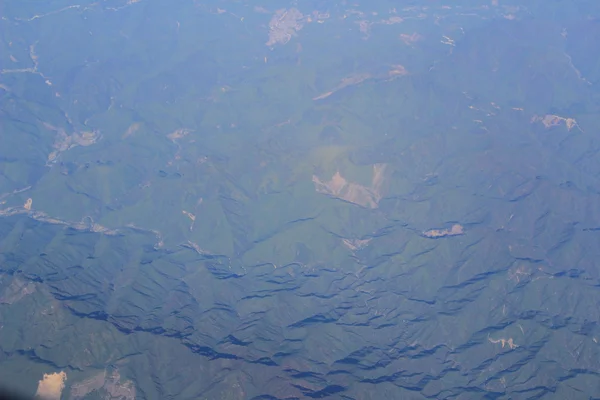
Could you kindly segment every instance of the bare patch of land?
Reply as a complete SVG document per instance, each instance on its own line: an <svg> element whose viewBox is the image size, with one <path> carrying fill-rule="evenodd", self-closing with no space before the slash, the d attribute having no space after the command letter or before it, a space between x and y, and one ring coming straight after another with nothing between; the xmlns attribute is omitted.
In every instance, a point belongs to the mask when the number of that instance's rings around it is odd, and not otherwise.
<svg viewBox="0 0 600 400"><path fill-rule="evenodd" d="M269 23L270 32L269 33L269 39L266 43L267 46L272 46L276 44L286 44L293 36L297 36L297 32L303 28L306 18L299 10L295 8L289 9L280 9L275 12Z"/></svg>
<svg viewBox="0 0 600 400"><path fill-rule="evenodd" d="M97 142L101 136L99 132L95 130L93 131L75 132L70 135L62 128L57 127L45 122L42 124L48 129L56 132L57 133L53 147L55 150L50 153L48 157L47 164L54 163L60 154L77 146L89 146Z"/></svg>
<svg viewBox="0 0 600 400"><path fill-rule="evenodd" d="M532 123L536 122L540 122L547 128L558 126L564 124L570 132L575 126L581 131L582 131L575 119L562 117L555 115L547 114L549 115L542 116L534 115L531 119Z"/></svg>
<svg viewBox="0 0 600 400"><path fill-rule="evenodd" d="M377 164L373 166L373 175L372 182L370 187L366 187L357 183L349 182L337 171L329 181L321 181L317 176L313 175L312 182L313 180L317 192L329 195L333 197L341 199L360 206L373 209L377 208L382 196L381 192L386 164Z"/></svg>
<svg viewBox="0 0 600 400"><path fill-rule="evenodd" d="M423 232L423 236L430 238L440 238L448 236L452 236L463 235L465 231L463 227L459 224L455 224L449 229L433 229Z"/></svg>

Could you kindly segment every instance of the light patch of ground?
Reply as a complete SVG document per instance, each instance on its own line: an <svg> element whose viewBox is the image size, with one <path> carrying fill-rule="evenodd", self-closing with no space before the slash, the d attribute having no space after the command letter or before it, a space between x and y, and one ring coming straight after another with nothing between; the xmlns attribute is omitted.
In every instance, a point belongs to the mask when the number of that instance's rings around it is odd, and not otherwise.
<svg viewBox="0 0 600 400"><path fill-rule="evenodd" d="M192 222L189 229L190 229L191 232L193 229L196 218L196 216L188 211L182 210L182 213L188 217Z"/></svg>
<svg viewBox="0 0 600 400"><path fill-rule="evenodd" d="M122 139L124 139L132 135L137 131L138 131L141 126L141 123L134 123L130 125L126 132L122 135Z"/></svg>
<svg viewBox="0 0 600 400"><path fill-rule="evenodd" d="M409 73L403 65L399 64L391 65L391 69L385 74L373 75L369 73L355 73L343 78L337 86L331 90L323 93L313 98L315 101L324 99L341 90L347 87L359 84L367 80L375 78L393 78L407 75Z"/></svg>
<svg viewBox="0 0 600 400"><path fill-rule="evenodd" d="M404 66L399 64L394 64L396 65L392 65L392 67L388 72L388 76L393 77L403 76L408 75L408 72Z"/></svg>
<svg viewBox="0 0 600 400"><path fill-rule="evenodd" d="M97 142L101 137L100 133L96 131L75 132L70 135L67 134L63 128L59 128L45 122L42 124L48 129L57 133L53 147L55 150L50 153L47 161L47 165L54 163L60 154L77 146L89 146Z"/></svg>
<svg viewBox="0 0 600 400"><path fill-rule="evenodd" d="M439 238L449 236L455 236L464 234L464 227L459 224L455 224L449 229L443 229L439 230L437 229L433 229L423 232L423 236L430 238Z"/></svg>
<svg viewBox="0 0 600 400"><path fill-rule="evenodd" d="M400 34L399 36L400 40L406 44L411 46L420 41L423 39L423 36L415 32L411 34Z"/></svg>
<svg viewBox="0 0 600 400"><path fill-rule="evenodd" d="M20 189L16 189L11 192L0 194L0 199L3 199L11 196L17 194L21 193L30 189L31 189L31 186L28 186Z"/></svg>
<svg viewBox="0 0 600 400"><path fill-rule="evenodd" d="M196 243L188 240L187 244L183 244L182 246L188 248L193 249L197 254L202 255L207 255L214 254L210 252L203 249Z"/></svg>
<svg viewBox="0 0 600 400"><path fill-rule="evenodd" d="M64 225L80 231L87 231L109 235L115 235L119 234L119 230L115 229L110 229L94 222L90 217L85 217L79 222L75 222L67 221L52 217L41 211L31 211L31 203L26 202L23 206L9 207L4 209L0 209L0 217L9 217L15 215L28 214L31 219L56 225Z"/></svg>
<svg viewBox="0 0 600 400"><path fill-rule="evenodd" d="M521 279L529 279L532 275L530 271L524 266L520 266L515 268L511 268L508 272L508 279L513 280L517 283L520 283Z"/></svg>
<svg viewBox="0 0 600 400"><path fill-rule="evenodd" d="M352 251L360 250L361 249L365 247L370 243L372 239L370 238L368 239L343 239L343 241L344 245Z"/></svg>
<svg viewBox="0 0 600 400"><path fill-rule="evenodd" d="M356 22L359 26L359 31L365 35L365 38L368 38L370 34L371 26L374 23L367 21L369 20L361 20Z"/></svg>
<svg viewBox="0 0 600 400"><path fill-rule="evenodd" d="M63 371L58 373L46 374L43 375L43 379L39 381L38 386L35 397L45 400L61 400L61 395L65 385L64 382L67 378L67 374Z"/></svg>
<svg viewBox="0 0 600 400"><path fill-rule="evenodd" d="M313 98L313 100L320 100L328 97L334 93L346 87L358 84L372 77L371 73L362 73L358 74L353 74L349 76L343 78L339 84L333 89L320 95Z"/></svg>
<svg viewBox="0 0 600 400"><path fill-rule="evenodd" d="M24 204L23 207L25 210L30 211L32 206L32 198L28 198Z"/></svg>
<svg viewBox="0 0 600 400"><path fill-rule="evenodd" d="M177 151L173 160L168 162L167 165L172 165L175 159L176 160L182 159L181 158L181 153L182 147L180 143L179 142L180 139L184 138L189 135L193 131L189 129L182 128L174 131L167 135L167 138L177 145Z"/></svg>
<svg viewBox="0 0 600 400"><path fill-rule="evenodd" d="M117 369L109 374L105 371L102 372L84 381L76 383L71 386L71 399L76 400L84 398L89 394L95 391L101 390L106 392L105 399L134 400L136 397L136 392L135 387L132 381L128 380L121 382L121 377Z"/></svg>
<svg viewBox="0 0 600 400"><path fill-rule="evenodd" d="M150 229L139 227L132 223L125 224L126 228L134 230L134 231L152 233L156 238L156 243L154 247L156 249L162 248L164 245L164 241L162 233L158 230ZM119 230L115 230L116 233Z"/></svg>
<svg viewBox="0 0 600 400"><path fill-rule="evenodd" d="M491 343L495 344L500 343L502 347L503 348L507 347L511 349L511 350L516 348L520 346L514 343L513 338L506 339L502 338L495 340L488 337L488 339Z"/></svg>
<svg viewBox="0 0 600 400"><path fill-rule="evenodd" d="M285 44L289 42L293 36L297 36L297 32L303 28L305 21L310 22L310 17L306 18L299 10L295 8L289 9L280 9L275 12L269 23L269 39L266 43L267 46L272 46L276 44Z"/></svg>
<svg viewBox="0 0 600 400"><path fill-rule="evenodd" d="M447 36L443 35L442 38L441 43L444 44L449 45L453 47L455 46L455 40Z"/></svg>
<svg viewBox="0 0 600 400"><path fill-rule="evenodd" d="M191 131L191 130L183 128L174 131L167 135L167 139L168 138L174 142L176 142L176 140L180 139L188 135Z"/></svg>
<svg viewBox="0 0 600 400"><path fill-rule="evenodd" d="M36 290L36 285L32 282L25 282L15 278L12 282L0 297L0 304L13 304L18 301L27 296L34 293Z"/></svg>
<svg viewBox="0 0 600 400"><path fill-rule="evenodd" d="M181 212L193 221L195 221L196 217L195 215L191 213L184 210Z"/></svg>
<svg viewBox="0 0 600 400"><path fill-rule="evenodd" d="M401 17L397 16L393 16L386 19L380 21L380 23L386 25L390 25L400 23L401 23L405 20Z"/></svg>
<svg viewBox="0 0 600 400"><path fill-rule="evenodd" d="M267 14L271 13L270 12L269 10L261 6L254 6L253 10L258 13Z"/></svg>
<svg viewBox="0 0 600 400"><path fill-rule="evenodd" d="M86 395L103 387L106 375L106 371L104 371L90 378L72 385L70 393L72 399L79 399L85 397Z"/></svg>
<svg viewBox="0 0 600 400"><path fill-rule="evenodd" d="M38 57L35 51L35 44L29 46L30 52L30 58L34 66L29 68L9 69L1 69L0 74L25 73L32 73L41 76L45 81L48 86L52 86L52 82L42 73L38 69L38 63L39 65ZM18 61L11 56L11 60L14 62ZM8 90L4 85L3 88L8 91ZM61 96L58 93L55 94L59 97ZM8 44L12 47L12 42Z"/></svg>
<svg viewBox="0 0 600 400"><path fill-rule="evenodd" d="M382 196L381 191L384 179L384 175L387 166L384 164L377 164L373 166L373 173L372 182L370 187L366 187L357 183L349 182L337 171L329 181L323 182L314 174L312 180L318 193L326 194L364 207L373 209L377 208Z"/></svg>
<svg viewBox="0 0 600 400"><path fill-rule="evenodd" d="M547 128L558 126L564 124L570 132L576 126L581 132L582 130L577 123L575 119L562 117L555 115L547 114L549 115L542 116L534 115L531 119L531 123L540 122Z"/></svg>

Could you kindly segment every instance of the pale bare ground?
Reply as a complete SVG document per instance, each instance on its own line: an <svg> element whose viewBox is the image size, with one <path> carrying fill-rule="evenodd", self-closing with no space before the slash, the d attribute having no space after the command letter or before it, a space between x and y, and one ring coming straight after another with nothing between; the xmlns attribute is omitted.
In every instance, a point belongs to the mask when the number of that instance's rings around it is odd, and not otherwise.
<svg viewBox="0 0 600 400"><path fill-rule="evenodd" d="M353 74L343 78L337 86L333 89L320 95L313 98L313 100L320 100L328 97L332 94L344 88L349 86L358 84L372 77L371 73L356 73L358 74Z"/></svg>
<svg viewBox="0 0 600 400"><path fill-rule="evenodd" d="M411 46L420 41L424 38L424 37L416 32L415 32L411 34L404 34L404 33L399 35L400 40L406 44L407 45Z"/></svg>
<svg viewBox="0 0 600 400"><path fill-rule="evenodd" d="M293 36L297 36L297 32L303 28L305 22L311 22L299 10L295 8L289 9L280 9L275 12L269 23L269 39L266 43L267 46L272 46L276 44L286 44Z"/></svg>
<svg viewBox="0 0 600 400"><path fill-rule="evenodd" d="M136 390L133 381L127 380L121 383L121 378L118 370L115 370L107 379L105 382L104 389L111 395L110 399L134 400L136 397Z"/></svg>
<svg viewBox="0 0 600 400"><path fill-rule="evenodd" d="M0 297L0 304L13 304L18 301L27 296L34 293L36 290L36 285L32 282L26 282L19 279L15 278L4 292Z"/></svg>
<svg viewBox="0 0 600 400"><path fill-rule="evenodd" d="M114 229L108 228L93 221L91 217L85 217L79 222L68 221L53 217L42 211L37 211L26 208L28 201L23 206L9 207L4 209L0 209L0 217L8 217L16 215L26 215L34 220L44 222L55 225L60 225L69 227L79 231L92 232L112 236L118 235L122 232L122 228ZM126 224L125 227L131 229L141 232L150 233L156 236L156 241L155 248L160 248L164 246L163 236L159 231L151 229L142 228L132 224Z"/></svg>
<svg viewBox="0 0 600 400"><path fill-rule="evenodd" d="M104 384L105 379L106 375L106 371L101 371L103 372L97 374L90 378L83 381L72 384L70 392L71 396L74 400L79 399L84 397L88 394L92 392L101 388Z"/></svg>
<svg viewBox="0 0 600 400"><path fill-rule="evenodd" d="M313 19L320 23L324 22L324 20L328 19L331 17L330 13L326 12L321 12L314 10L312 13L312 17Z"/></svg>
<svg viewBox="0 0 600 400"><path fill-rule="evenodd" d="M396 65L392 65L392 67L388 72L388 76L391 77L395 77L408 75L409 73L403 65L399 64L394 64Z"/></svg>
<svg viewBox="0 0 600 400"><path fill-rule="evenodd" d="M375 24L372 22L367 21L369 20L361 20L356 22L359 26L359 31L365 35L365 39L369 38L370 34L370 29L372 24Z"/></svg>
<svg viewBox="0 0 600 400"><path fill-rule="evenodd" d="M387 25L391 25L400 23L404 22L404 19L402 17L396 16L391 16L390 18L384 19L379 22L381 24Z"/></svg>
<svg viewBox="0 0 600 400"><path fill-rule="evenodd" d="M8 217L16 215L25 214L35 220L52 224L67 226L80 231L88 231L110 235L116 235L120 232L115 229L110 229L94 222L90 217L85 217L79 222L72 222L63 220L50 216L44 212L31 210L32 200L28 199L23 206L11 207L0 209L0 217Z"/></svg>
<svg viewBox="0 0 600 400"><path fill-rule="evenodd" d="M575 119L562 117L555 115L548 114L543 116L534 115L531 119L532 123L536 122L540 122L547 128L553 127L555 126L559 126L564 123L564 124L570 132L575 126L582 132L584 131L580 128Z"/></svg>
<svg viewBox="0 0 600 400"><path fill-rule="evenodd" d="M167 133L167 138L173 142L177 147L177 152L176 152L173 160L167 162L167 165L170 166L174 163L175 160L181 160L181 155L182 145L180 142L180 140L188 136L193 130L185 128L181 128L174 131L168 134Z"/></svg>
<svg viewBox="0 0 600 400"><path fill-rule="evenodd" d="M370 238L368 239L344 239L342 240L345 246L352 251L360 250L361 249L365 247L370 243L372 239Z"/></svg>
<svg viewBox="0 0 600 400"><path fill-rule="evenodd" d="M119 371L115 369L112 373L108 374L104 371L86 380L76 383L71 386L71 399L76 400L81 399L93 392L102 389L108 393L107 399L133 400L136 398L136 392L135 387L132 381L128 380L121 382L121 377Z"/></svg>
<svg viewBox="0 0 600 400"><path fill-rule="evenodd" d="M463 226L459 224L455 224L449 229L440 229L442 230L434 229L429 230L423 232L423 236L430 238L439 238L448 236L452 236L463 235L465 232Z"/></svg>
<svg viewBox="0 0 600 400"><path fill-rule="evenodd" d="M203 249L196 243L189 240L188 240L186 244L182 244L181 246L184 247L189 248L195 251L197 254L201 255L205 255L214 254L210 252Z"/></svg>
<svg viewBox="0 0 600 400"><path fill-rule="evenodd" d="M190 212L183 210L182 209L182 213L185 215L192 221L189 230L192 231L193 229L196 218L196 215Z"/></svg>
<svg viewBox="0 0 600 400"><path fill-rule="evenodd" d="M60 400L65 385L64 382L67 378L67 374L63 371L57 373L45 374L43 375L43 379L39 381L38 386L35 397L45 400Z"/></svg>
<svg viewBox="0 0 600 400"><path fill-rule="evenodd" d="M315 101L324 99L341 90L347 87L359 84L367 80L375 78L393 78L408 75L409 73L403 65L399 64L393 64L386 74L380 75L375 76L370 73L358 73L352 74L346 77L342 78L339 84L331 90L323 93L313 98L314 102Z"/></svg>
<svg viewBox="0 0 600 400"><path fill-rule="evenodd" d="M258 13L267 14L271 13L270 12L269 10L261 6L254 6L253 10Z"/></svg>
<svg viewBox="0 0 600 400"><path fill-rule="evenodd" d="M373 209L377 208L382 196L382 186L384 182L384 177L387 165L383 164L377 164L373 166L373 173L371 187L366 187L357 183L349 182L337 171L329 181L322 182L316 175L313 175L312 180L315 184L315 188L318 193L326 194L364 207Z"/></svg>
<svg viewBox="0 0 600 400"><path fill-rule="evenodd" d="M138 131L141 126L141 123L134 123L130 125L126 131L122 136L122 139L124 139L132 135L136 132Z"/></svg>
<svg viewBox="0 0 600 400"><path fill-rule="evenodd" d="M496 344L500 343L502 347L503 348L507 347L512 350L518 347L519 347L516 343L515 345L513 338L507 338L509 339L502 338L495 340L488 337L488 339L491 343Z"/></svg>
<svg viewBox="0 0 600 400"><path fill-rule="evenodd" d="M182 138L186 136L193 131L189 129L181 128L183 129L178 129L168 134L167 136L171 141L176 142L177 140Z"/></svg>
<svg viewBox="0 0 600 400"><path fill-rule="evenodd" d="M389 25L402 24L409 20L423 20L427 18L435 18L438 25L440 19L455 14L450 10L455 10L456 15L463 15L464 11L461 6L455 7L444 5L436 9L444 11L442 16L435 11L431 13L434 8L427 6L420 7L414 6L400 9L392 8L386 13L371 11L365 12L351 8L345 10L342 14L337 16L341 20L348 20L357 25L365 40L369 39L371 32L371 27L377 25ZM324 23L330 19L335 19L336 15L315 11L303 14L295 8L277 10L269 23L269 39L266 44L270 46L277 44L286 44L302 28L304 24L313 22ZM495 15L510 19L514 19L523 14L526 8L520 7L504 6L491 12ZM487 4L474 9L484 12L488 12L494 9ZM254 11L258 13L269 13L269 10L263 7L255 6ZM443 43L454 45L451 38ZM481 18L489 18L484 15L480 15ZM292 16L287 14L294 10Z"/></svg>
<svg viewBox="0 0 600 400"><path fill-rule="evenodd" d="M55 150L50 153L47 160L47 166L55 161L61 153L78 146L89 146L97 142L101 137L99 131L91 131L75 132L70 135L66 133L64 129L56 127L48 123L44 122L44 127L57 133L53 147Z"/></svg>

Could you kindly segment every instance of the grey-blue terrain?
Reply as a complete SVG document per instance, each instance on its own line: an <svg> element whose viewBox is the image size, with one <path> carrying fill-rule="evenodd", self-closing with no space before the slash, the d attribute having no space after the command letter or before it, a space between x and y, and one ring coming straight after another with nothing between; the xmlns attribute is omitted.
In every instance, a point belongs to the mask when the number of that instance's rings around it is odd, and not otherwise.
<svg viewBox="0 0 600 400"><path fill-rule="evenodd" d="M357 1L111 0L91 2L2 0L0 10L0 386L49 399L576 399L600 397L600 90L600 3L593 1Z"/></svg>

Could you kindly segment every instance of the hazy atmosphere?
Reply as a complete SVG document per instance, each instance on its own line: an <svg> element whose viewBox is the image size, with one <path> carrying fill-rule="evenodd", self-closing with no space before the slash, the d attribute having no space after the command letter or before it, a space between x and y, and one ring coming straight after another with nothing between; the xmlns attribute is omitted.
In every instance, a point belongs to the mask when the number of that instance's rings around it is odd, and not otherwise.
<svg viewBox="0 0 600 400"><path fill-rule="evenodd" d="M295 0L0 0L0 386L25 396L47 399L133 399L282 400L319 398L357 400L416 399L588 399L600 397L600 15L598 0Z"/></svg>

